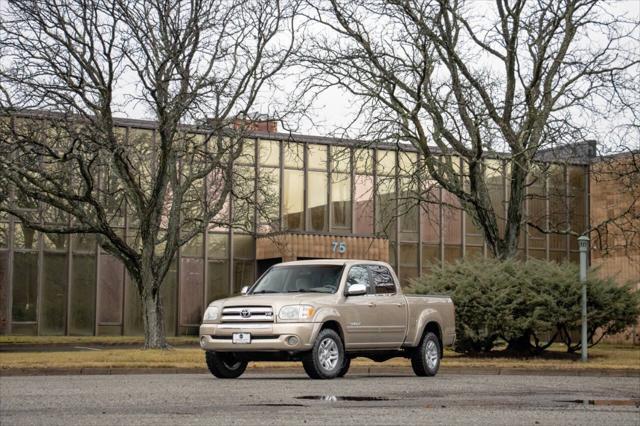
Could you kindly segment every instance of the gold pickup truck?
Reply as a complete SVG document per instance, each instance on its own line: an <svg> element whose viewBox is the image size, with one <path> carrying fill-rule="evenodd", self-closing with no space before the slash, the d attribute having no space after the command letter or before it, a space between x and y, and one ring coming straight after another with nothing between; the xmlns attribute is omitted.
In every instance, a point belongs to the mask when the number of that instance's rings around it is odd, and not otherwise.
<svg viewBox="0 0 640 426"><path fill-rule="evenodd" d="M200 329L200 345L206 352L206 363L211 373L218 378L237 378L244 372L249 361L276 361L301 360L306 372L313 379L330 379L347 374L352 357L366 357L380 363L394 357L409 358L416 376L432 376L437 373L445 346L453 344L455 336L454 305L449 297L403 295L394 271L387 263L359 260L311 260L277 264L264 273L253 286L244 288L241 296L214 301L206 309Z"/></svg>

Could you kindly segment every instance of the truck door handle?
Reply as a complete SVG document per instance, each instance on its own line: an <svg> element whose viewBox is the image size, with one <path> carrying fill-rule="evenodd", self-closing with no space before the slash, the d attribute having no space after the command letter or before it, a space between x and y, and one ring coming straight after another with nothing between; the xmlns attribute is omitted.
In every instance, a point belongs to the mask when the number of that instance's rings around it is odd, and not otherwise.
<svg viewBox="0 0 640 426"><path fill-rule="evenodd" d="M367 306L370 307L376 307L376 304L373 302L369 302Z"/></svg>
<svg viewBox="0 0 640 426"><path fill-rule="evenodd" d="M396 306L398 307L402 307L405 306L401 303L396 303Z"/></svg>

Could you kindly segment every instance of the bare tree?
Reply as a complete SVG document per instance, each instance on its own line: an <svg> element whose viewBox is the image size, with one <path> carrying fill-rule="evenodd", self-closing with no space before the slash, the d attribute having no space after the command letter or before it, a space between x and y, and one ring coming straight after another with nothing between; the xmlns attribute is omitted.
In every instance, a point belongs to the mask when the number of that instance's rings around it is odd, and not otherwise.
<svg viewBox="0 0 640 426"><path fill-rule="evenodd" d="M491 253L501 259L515 256L525 216L523 207L528 185L535 181L532 172L539 151L545 147L583 140L592 132L588 126L598 119L620 118L607 106L616 93L628 91L638 94L633 75L638 71L638 22L611 14L604 3L598 0L496 0L493 5L459 0L328 0L309 3L306 9L310 30L317 36L299 60L314 71L304 84L305 89L339 87L363 100L358 119L364 124L362 133L379 140L413 144L421 155L427 177L455 196L481 229ZM505 153L508 193L506 215L502 214L502 204L492 197L489 178L492 173L486 159L498 156L497 152Z"/></svg>
<svg viewBox="0 0 640 426"><path fill-rule="evenodd" d="M237 191L244 176L231 166L242 155L246 128L235 117L248 115L263 88L284 66L295 47L293 26L296 6L293 2L245 0L212 1L202 0L41 0L37 1L11 1L1 19L0 48L3 58L0 70L1 133L0 142L0 210L11 213L32 229L53 234L96 233L102 248L123 262L142 299L146 348L166 348L160 287L178 249L211 224L228 225L226 202L232 195L249 202L251 191ZM142 106L158 122L154 134L118 129L116 116L133 105ZM21 209L20 197L61 212L69 219L51 224L32 211ZM126 213L133 225L131 235L121 233L122 217ZM24 114L31 109L48 112Z"/></svg>

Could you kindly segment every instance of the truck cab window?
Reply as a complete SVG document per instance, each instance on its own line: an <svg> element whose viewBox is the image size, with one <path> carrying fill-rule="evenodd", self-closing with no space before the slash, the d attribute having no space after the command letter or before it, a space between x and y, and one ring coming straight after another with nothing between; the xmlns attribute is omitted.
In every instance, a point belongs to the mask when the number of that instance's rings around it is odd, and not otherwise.
<svg viewBox="0 0 640 426"><path fill-rule="evenodd" d="M388 268L380 265L369 265L369 269L371 273L375 290L375 294L396 294L396 286L392 275Z"/></svg>
<svg viewBox="0 0 640 426"><path fill-rule="evenodd" d="M371 286L369 274L367 267L357 265L350 268L347 278L347 290L351 285L358 284L364 284L367 289L367 293L371 293Z"/></svg>

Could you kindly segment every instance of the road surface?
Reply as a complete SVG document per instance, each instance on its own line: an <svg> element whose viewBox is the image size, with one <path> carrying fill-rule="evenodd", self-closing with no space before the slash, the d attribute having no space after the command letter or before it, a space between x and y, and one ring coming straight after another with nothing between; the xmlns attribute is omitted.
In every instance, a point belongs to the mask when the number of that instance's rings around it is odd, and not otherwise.
<svg viewBox="0 0 640 426"><path fill-rule="evenodd" d="M266 373L249 372L237 380L218 380L207 374L186 374L0 377L0 425L81 425L244 424L261 425L284 424L331 425L354 424L483 424L640 425L640 377L602 377L518 376L441 374L434 378L419 378L409 375L384 376L348 375L344 378L330 381L311 381L303 373L270 371Z"/></svg>

